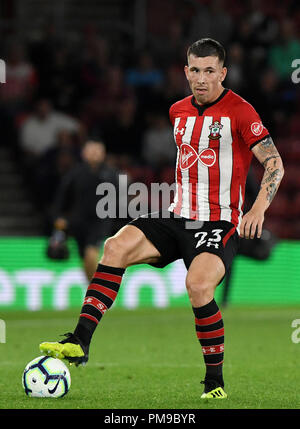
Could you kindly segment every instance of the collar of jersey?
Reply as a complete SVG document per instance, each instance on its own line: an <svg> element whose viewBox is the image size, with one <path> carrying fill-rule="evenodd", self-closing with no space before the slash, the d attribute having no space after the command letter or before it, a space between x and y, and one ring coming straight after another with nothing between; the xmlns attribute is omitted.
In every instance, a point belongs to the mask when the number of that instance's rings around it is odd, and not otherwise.
<svg viewBox="0 0 300 429"><path fill-rule="evenodd" d="M220 96L214 101L213 102L202 105L199 105L196 101L194 96L192 96L191 101L192 105L197 109L200 117L203 114L206 109L212 106L217 103L228 93L229 89L225 88L224 89Z"/></svg>

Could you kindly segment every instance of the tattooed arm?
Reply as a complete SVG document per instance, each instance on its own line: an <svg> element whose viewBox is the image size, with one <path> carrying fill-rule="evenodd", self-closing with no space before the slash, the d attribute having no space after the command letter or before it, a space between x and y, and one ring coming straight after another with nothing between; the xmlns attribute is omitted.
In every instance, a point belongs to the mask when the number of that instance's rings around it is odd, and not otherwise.
<svg viewBox="0 0 300 429"><path fill-rule="evenodd" d="M281 158L275 146L271 137L267 137L252 148L252 151L258 160L263 166L265 170L258 195L251 209L243 217L241 225L241 237L248 238L254 238L256 232L258 239L261 235L265 212L271 203L277 191L284 174L284 170Z"/></svg>

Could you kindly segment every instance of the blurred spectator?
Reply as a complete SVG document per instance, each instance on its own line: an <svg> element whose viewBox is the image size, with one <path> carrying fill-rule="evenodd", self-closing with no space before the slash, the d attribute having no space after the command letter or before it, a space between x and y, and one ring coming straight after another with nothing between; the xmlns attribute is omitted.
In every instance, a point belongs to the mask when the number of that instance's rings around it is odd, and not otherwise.
<svg viewBox="0 0 300 429"><path fill-rule="evenodd" d="M95 134L101 134L101 131L106 122L114 117L118 109L119 104L122 99L130 97L132 95L132 91L125 85L123 70L118 66L111 65L109 69L106 72L102 82L94 91L92 96L87 98L83 103L80 116L82 120L90 130L90 133Z"/></svg>
<svg viewBox="0 0 300 429"><path fill-rule="evenodd" d="M261 68L265 67L266 59L266 52L264 48L260 42L258 42L254 24L251 16L246 13L245 12L245 16L242 16L242 19L237 20L235 28L233 33L232 42L237 43L243 48L244 56L244 60L243 65L247 71L247 75L245 75L245 85L255 85L256 74L260 73ZM230 60L228 60L228 64L230 67Z"/></svg>
<svg viewBox="0 0 300 429"><path fill-rule="evenodd" d="M245 66L244 51L242 46L239 42L234 42L229 46L228 53L228 61L227 59L228 67L228 72L226 78L226 86L227 86L234 91L247 98L247 96L245 93L247 77L247 70Z"/></svg>
<svg viewBox="0 0 300 429"><path fill-rule="evenodd" d="M142 127L140 122L138 119L136 100L132 97L120 98L114 114L109 121L106 122L103 127L102 132L109 153L114 155L118 158L122 155L128 155L133 160L139 161L140 157L141 149Z"/></svg>
<svg viewBox="0 0 300 429"><path fill-rule="evenodd" d="M255 46L255 36L253 32L253 28L249 19L246 15L243 19L238 20L235 24L234 31L232 37L232 41L237 41L242 45L245 52L247 52L247 54L248 58L251 54L252 50ZM249 67L250 66L251 68L251 65L248 60Z"/></svg>
<svg viewBox="0 0 300 429"><path fill-rule="evenodd" d="M64 130L70 133L78 133L80 130L80 123L75 119L61 112L53 110L51 103L46 99L42 98L36 102L34 111L29 116L22 125L20 131L20 141L21 147L29 161L36 161L50 149L56 146L57 142L58 133Z"/></svg>
<svg viewBox="0 0 300 429"><path fill-rule="evenodd" d="M286 119L285 117L283 101L280 88L278 76L273 69L269 68L262 71L262 72L256 86L252 90L252 94L248 98L255 107L255 108L263 119L264 124L274 138L278 132L278 128L281 127Z"/></svg>
<svg viewBox="0 0 300 429"><path fill-rule="evenodd" d="M171 164L174 165L176 157L176 146L174 142L173 131L165 114L157 112L151 115L150 126L145 132L142 144L142 156L145 162L155 170L160 171L162 168Z"/></svg>
<svg viewBox="0 0 300 429"><path fill-rule="evenodd" d="M29 106L36 89L37 89L38 77L35 69L31 63L27 60L25 48L22 44L17 41L13 41L8 44L7 51L5 56L6 60L6 83L0 86L0 118L1 134L1 144L5 144L14 145L17 137L15 131L14 121L16 116L17 115Z"/></svg>
<svg viewBox="0 0 300 429"><path fill-rule="evenodd" d="M186 63L186 57L180 68L175 65L169 65L165 70L165 82L156 104L160 106L160 111L164 110L167 114L172 104L176 102L182 98L189 95L189 88L188 83L182 70L182 65Z"/></svg>
<svg viewBox="0 0 300 429"><path fill-rule="evenodd" d="M191 43L203 37L210 37L215 39L225 45L231 38L233 27L232 18L225 8L225 6L222 0L211 0L207 5L201 4L197 4L193 21L192 20L189 36L189 42Z"/></svg>
<svg viewBox="0 0 300 429"><path fill-rule="evenodd" d="M72 134L68 131L65 130L58 133L57 138L56 145L50 149L46 151L44 155L40 158L34 169L34 173L31 178L33 182L33 186L35 191L35 199L40 208L45 213L45 218L49 217L49 213L56 194L57 189L62 179L74 166L80 158L80 148L76 145Z"/></svg>
<svg viewBox="0 0 300 429"><path fill-rule="evenodd" d="M155 38L151 44L153 50L155 54L155 58L160 67L164 69L170 66L174 65L178 65L182 67L182 65L186 60L186 45L185 40L183 36L183 27L180 20L172 20L167 27L167 33L163 37Z"/></svg>
<svg viewBox="0 0 300 429"><path fill-rule="evenodd" d="M133 67L128 70L126 76L126 83L132 87L138 88L143 87L154 88L161 85L163 81L163 75L161 70L155 67L154 62L152 55L148 52L142 52L138 57L138 62L136 67Z"/></svg>
<svg viewBox="0 0 300 429"><path fill-rule="evenodd" d="M81 49L82 55L80 69L80 89L82 96L87 97L92 96L103 84L107 72L111 65L109 59L109 45L107 40L103 37L99 37L96 30L88 27L84 33L84 37Z"/></svg>
<svg viewBox="0 0 300 429"><path fill-rule="evenodd" d="M125 76L125 83L134 91L136 96L138 109L141 120L145 119L149 111L156 105L158 96L160 96L164 82L164 73L163 69L156 67L153 55L148 51L146 50L138 55L136 58L137 63L127 70Z"/></svg>
<svg viewBox="0 0 300 429"><path fill-rule="evenodd" d="M300 58L300 41L296 38L295 33L294 22L290 19L284 19L280 26L280 30L278 40L276 44L272 46L269 52L269 64L275 71L278 75L281 80L286 81L290 81L292 69L291 66L293 60L299 58Z"/></svg>
<svg viewBox="0 0 300 429"><path fill-rule="evenodd" d="M29 51L30 57L37 70L41 80L43 84L45 83L48 75L48 69L51 65L56 51L62 47L63 43L62 39L58 36L57 27L55 21L51 19L47 19L38 33L33 40L30 41L29 46Z"/></svg>
<svg viewBox="0 0 300 429"><path fill-rule="evenodd" d="M46 212L51 201L55 186L60 176L63 172L58 172L58 162L63 152L68 159L67 165L73 162L74 158L73 154L76 141L73 136L81 137L82 129L79 121L61 112L53 110L51 103L47 99L41 98L36 102L34 111L24 120L20 127L19 138L21 154L21 163L26 175L27 180L34 191L34 199L40 209Z"/></svg>
<svg viewBox="0 0 300 429"><path fill-rule="evenodd" d="M31 63L26 58L24 46L20 43L16 41L9 45L6 60L6 84L1 86L0 97L1 103L6 108L13 112L19 112L21 108L26 107L28 102L30 102L37 86L38 77L36 71Z"/></svg>
<svg viewBox="0 0 300 429"><path fill-rule="evenodd" d="M264 55L266 54L265 49L272 45L276 38L278 33L278 23L275 18L266 13L264 9L264 2L261 0L250 0L246 6L245 15L247 15L249 24L250 24L253 34L255 42L256 48L264 48Z"/></svg>
<svg viewBox="0 0 300 429"><path fill-rule="evenodd" d="M129 87L133 88L136 94L140 105L146 105L149 98L152 94L154 92L158 89L160 90L164 81L163 71L155 66L153 56L148 52L146 51L137 56L137 64L127 70L125 77L125 82Z"/></svg>
<svg viewBox="0 0 300 429"><path fill-rule="evenodd" d="M48 65L47 70L43 74L43 79L40 85L40 92L51 101L55 109L70 113L76 111L74 104L76 97L76 80L75 65L71 59L68 51L65 46L59 46L53 54L52 60Z"/></svg>

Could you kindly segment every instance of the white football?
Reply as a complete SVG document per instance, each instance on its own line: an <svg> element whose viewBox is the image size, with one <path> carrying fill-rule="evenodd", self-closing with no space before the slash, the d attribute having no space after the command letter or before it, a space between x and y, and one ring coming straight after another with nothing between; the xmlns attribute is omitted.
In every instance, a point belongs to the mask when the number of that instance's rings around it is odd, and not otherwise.
<svg viewBox="0 0 300 429"><path fill-rule="evenodd" d="M71 378L69 370L65 364L59 359L46 356L39 356L27 364L24 370L22 378L22 384L26 394L31 397L45 397L58 398L66 395L70 388L71 384Z"/></svg>

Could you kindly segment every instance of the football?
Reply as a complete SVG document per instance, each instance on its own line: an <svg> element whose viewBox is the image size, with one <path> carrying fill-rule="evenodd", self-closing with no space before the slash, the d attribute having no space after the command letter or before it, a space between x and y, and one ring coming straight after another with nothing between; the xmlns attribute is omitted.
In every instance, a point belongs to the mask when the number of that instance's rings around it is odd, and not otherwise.
<svg viewBox="0 0 300 429"><path fill-rule="evenodd" d="M46 397L57 398L65 396L69 390L71 385L71 378L70 373L66 365L59 359L46 356L39 356L27 364L24 370L22 378L22 384L26 394L31 397Z"/></svg>

